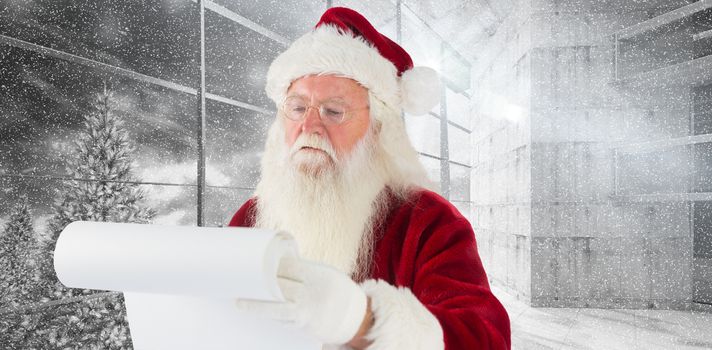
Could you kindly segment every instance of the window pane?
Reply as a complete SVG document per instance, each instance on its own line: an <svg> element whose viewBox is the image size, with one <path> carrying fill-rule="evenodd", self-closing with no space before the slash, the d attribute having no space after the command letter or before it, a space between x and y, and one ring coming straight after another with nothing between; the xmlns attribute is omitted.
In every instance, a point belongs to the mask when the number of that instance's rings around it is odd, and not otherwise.
<svg viewBox="0 0 712 350"><path fill-rule="evenodd" d="M274 117L218 102L208 101L207 106L206 157L206 181L208 185L248 188L254 188L259 180L261 155L263 151L268 128Z"/></svg>
<svg viewBox="0 0 712 350"><path fill-rule="evenodd" d="M458 210L468 221L472 222L471 217L471 213L472 203L470 202L464 202L452 200L451 202Z"/></svg>
<svg viewBox="0 0 712 350"><path fill-rule="evenodd" d="M90 59L189 86L195 86L198 76L198 16L197 5L190 1L129 0L125 1L101 0L62 1L43 0L39 1L9 1L0 6L0 34L59 50Z"/></svg>
<svg viewBox="0 0 712 350"><path fill-rule="evenodd" d="M430 115L414 116L406 115L405 122L406 130L415 149L421 152L429 154L438 157L440 156L440 120Z"/></svg>
<svg viewBox="0 0 712 350"><path fill-rule="evenodd" d="M712 192L712 143L693 144L693 146L695 157L695 165L694 167L692 192Z"/></svg>
<svg viewBox="0 0 712 350"><path fill-rule="evenodd" d="M430 180L437 184L437 187L440 188L441 180L441 175L440 170L441 172L440 160L425 156L420 155L420 160L427 172ZM442 191L437 191L440 193Z"/></svg>
<svg viewBox="0 0 712 350"><path fill-rule="evenodd" d="M194 184L196 171L195 108L195 96L174 91L117 76L105 75L83 66L19 49L2 46L0 52L3 64L0 68L0 115L4 115L0 123L0 163L7 173L20 174L75 176L85 178L101 176L102 171L93 174L88 170L69 169L71 162L91 154L97 157L100 148L108 150L111 146L80 138L90 130L108 130L105 124L84 125L84 117L96 122L102 120L98 110L108 104L109 115L122 124L118 131L108 134L111 140L125 140L125 145L113 149L127 152L120 163L131 164L132 176L120 176L117 180L126 180ZM96 99L104 93L105 82L110 94L105 103ZM77 151L77 143L86 146L82 152Z"/></svg>
<svg viewBox="0 0 712 350"><path fill-rule="evenodd" d="M403 41L402 46L407 51L414 61L415 65L421 65L428 66L437 70L440 64L441 58L440 52L441 48L441 40L438 35L424 24L407 6L402 6L402 35Z"/></svg>
<svg viewBox="0 0 712 350"><path fill-rule="evenodd" d="M284 46L275 41L211 11L206 11L206 86L207 92L215 94L266 108L273 108L273 103L269 100L264 91L266 75L269 65L280 52L284 50Z"/></svg>
<svg viewBox="0 0 712 350"><path fill-rule="evenodd" d="M232 217L239 208L252 196L253 190L222 188L214 188L208 187L206 193L206 205L205 209L206 221L206 226L215 227L223 227L228 225Z"/></svg>
<svg viewBox="0 0 712 350"><path fill-rule="evenodd" d="M217 0L214 2L237 14L250 20L255 23L289 39L294 40L311 29L318 21L321 15L326 9L326 4L322 1L296 0L283 1L281 0L243 0L239 1Z"/></svg>
<svg viewBox="0 0 712 350"><path fill-rule="evenodd" d="M469 99L464 95L454 92L448 88L446 92L447 119L471 131L471 116L469 103Z"/></svg>
<svg viewBox="0 0 712 350"><path fill-rule="evenodd" d="M402 42L401 46L407 51L413 60L415 66L426 66L434 69L440 73L441 51L441 40L438 35L426 26L423 23L407 6L402 6ZM430 111L440 115L440 103Z"/></svg>
<svg viewBox="0 0 712 350"><path fill-rule="evenodd" d="M197 187L193 186L176 186L154 185L139 185L145 194L146 205L155 211L155 215L152 221L155 224L167 225L196 226L197 222Z"/></svg>
<svg viewBox="0 0 712 350"><path fill-rule="evenodd" d="M697 258L705 258L712 259L712 202L706 201L694 202L694 234L693 255Z"/></svg>
<svg viewBox="0 0 712 350"><path fill-rule="evenodd" d="M709 303L712 302L712 202L706 201L694 202L693 254L692 293L693 301Z"/></svg>
<svg viewBox="0 0 712 350"><path fill-rule="evenodd" d="M693 93L694 133L695 135L706 134L712 134L712 85L707 85L701 87L693 88Z"/></svg>
<svg viewBox="0 0 712 350"><path fill-rule="evenodd" d="M470 142L470 134L458 128L448 124L448 145L449 159L463 164L471 165L471 160L472 148Z"/></svg>
<svg viewBox="0 0 712 350"><path fill-rule="evenodd" d="M470 201L470 168L464 167L456 164L450 163L450 199L457 201Z"/></svg>

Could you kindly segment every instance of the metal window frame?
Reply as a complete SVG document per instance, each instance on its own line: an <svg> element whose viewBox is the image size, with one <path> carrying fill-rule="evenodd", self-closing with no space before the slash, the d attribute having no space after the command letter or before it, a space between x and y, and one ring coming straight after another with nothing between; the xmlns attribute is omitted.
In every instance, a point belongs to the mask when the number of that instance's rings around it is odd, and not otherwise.
<svg viewBox="0 0 712 350"><path fill-rule="evenodd" d="M450 198L450 180L449 157L449 149L448 126L447 113L446 90L448 88L443 85L441 86L440 117L440 125L441 157L441 192L444 197L449 200ZM442 52L442 43L441 45L441 54Z"/></svg>
<svg viewBox="0 0 712 350"><path fill-rule="evenodd" d="M423 156L426 157L438 160L442 160L443 159L439 157L428 153L422 152L417 152L418 154Z"/></svg>
<svg viewBox="0 0 712 350"><path fill-rule="evenodd" d="M447 120L447 123L452 126L465 132L471 135L472 131L461 125L460 124L450 120Z"/></svg>
<svg viewBox="0 0 712 350"><path fill-rule="evenodd" d="M448 160L450 163L463 167L470 169L472 169L472 166L452 160Z"/></svg>
<svg viewBox="0 0 712 350"><path fill-rule="evenodd" d="M396 5L395 3L396 9L396 41L399 45L402 44L402 9L403 3L402 5L402 0L396 0Z"/></svg>
<svg viewBox="0 0 712 350"><path fill-rule="evenodd" d="M149 181L130 181L118 180L96 179L88 179L59 175L51 175L19 174L0 174L0 178L14 178L23 180L27 179L36 180L43 179L47 180L64 181L95 182L118 183L137 185L173 186L178 187L198 187L197 183L195 184L173 183ZM212 185L205 184L205 189L223 189L246 190L251 191L256 189L253 187L225 186Z"/></svg>
<svg viewBox="0 0 712 350"><path fill-rule="evenodd" d="M206 68L205 55L205 0L197 0L199 15L199 76L197 84L197 154L197 226L204 226L205 221L204 214L204 204L206 189L205 190L206 178L205 139L206 119L205 115L206 109L206 103L205 96L206 92L205 79L205 72Z"/></svg>

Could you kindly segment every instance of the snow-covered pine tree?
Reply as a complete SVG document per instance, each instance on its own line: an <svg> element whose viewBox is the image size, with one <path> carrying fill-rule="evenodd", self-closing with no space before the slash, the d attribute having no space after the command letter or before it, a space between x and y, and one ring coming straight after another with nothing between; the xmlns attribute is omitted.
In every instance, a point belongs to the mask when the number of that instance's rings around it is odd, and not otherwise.
<svg viewBox="0 0 712 350"><path fill-rule="evenodd" d="M0 308L20 305L29 302L30 284L32 280L34 265L34 247L35 237L27 195L21 195L17 203L11 208L9 219L0 235Z"/></svg>
<svg viewBox="0 0 712 350"><path fill-rule="evenodd" d="M87 114L84 120L84 127L75 144L75 148L67 162L66 170L70 178L77 179L68 181L59 189L54 208L54 214L48 224L49 236L47 248L52 252L59 234L71 221L93 221L147 223L155 216L153 210L142 204L144 193L136 184L137 180L132 173L131 153L134 149L121 120L112 107L113 94L105 88L104 92L97 94L94 103L94 110Z"/></svg>
<svg viewBox="0 0 712 350"><path fill-rule="evenodd" d="M61 191L55 207L55 215L50 221L49 229L52 234L51 240L56 241L56 236L68 223L79 220L98 221L148 223L154 215L153 211L141 204L144 194L136 184L132 172L131 154L133 150L127 133L122 122L112 109L112 93L106 90L96 96L95 110L85 118L83 132L79 135L74 152L68 162L67 171L72 178L81 180L70 181Z"/></svg>
<svg viewBox="0 0 712 350"><path fill-rule="evenodd" d="M97 94L92 111L85 116L83 129L77 139L74 150L67 162L67 172L72 179L59 189L54 206L54 214L48 222L48 240L44 243L41 281L45 282L45 289L53 298L65 298L96 293L92 291L65 288L57 281L52 262L55 244L60 233L68 223L79 220L92 221L149 223L155 212L141 203L145 194L138 186L132 172L131 155L133 148L119 115L112 108L113 94L105 88L102 93ZM53 348L69 346L76 348L124 349L131 348L123 302L121 296L73 303L74 312L67 314L64 306L57 308L55 314L49 309L37 320L39 329L35 329L36 334L47 340L47 344L40 344L38 348Z"/></svg>

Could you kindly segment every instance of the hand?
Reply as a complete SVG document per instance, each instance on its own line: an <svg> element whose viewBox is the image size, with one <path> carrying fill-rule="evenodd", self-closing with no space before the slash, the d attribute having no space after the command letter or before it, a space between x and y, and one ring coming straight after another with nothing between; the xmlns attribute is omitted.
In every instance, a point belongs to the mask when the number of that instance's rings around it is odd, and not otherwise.
<svg viewBox="0 0 712 350"><path fill-rule="evenodd" d="M287 302L274 302L240 299L236 301L238 308L244 311L256 313L294 326L304 330L326 344L343 344L349 342L358 332L366 315L367 305L367 297L360 287L346 275L332 267L314 262L307 261L297 258L290 257L281 259L278 274L278 283Z"/></svg>

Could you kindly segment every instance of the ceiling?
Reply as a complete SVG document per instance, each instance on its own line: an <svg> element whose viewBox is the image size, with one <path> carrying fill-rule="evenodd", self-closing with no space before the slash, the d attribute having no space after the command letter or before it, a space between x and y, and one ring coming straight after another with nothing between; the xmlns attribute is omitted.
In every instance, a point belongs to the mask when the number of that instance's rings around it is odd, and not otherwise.
<svg viewBox="0 0 712 350"><path fill-rule="evenodd" d="M477 60L473 47L477 46L494 35L502 22L515 8L514 3L518 0L472 0L468 1L456 0L412 0L403 2L403 6L411 10L432 29L458 51L464 58L472 63Z"/></svg>
<svg viewBox="0 0 712 350"><path fill-rule="evenodd" d="M442 38L451 44L464 58L473 64L477 59L477 51L473 49L483 44L496 33L502 23L515 9L522 8L521 0L402 0L403 6L413 12ZM644 11L646 17L651 18L680 7L693 3L698 0L541 0L527 0L527 6L532 6L532 12L577 13L597 13L614 11L621 14ZM394 4L397 0L385 0Z"/></svg>

